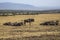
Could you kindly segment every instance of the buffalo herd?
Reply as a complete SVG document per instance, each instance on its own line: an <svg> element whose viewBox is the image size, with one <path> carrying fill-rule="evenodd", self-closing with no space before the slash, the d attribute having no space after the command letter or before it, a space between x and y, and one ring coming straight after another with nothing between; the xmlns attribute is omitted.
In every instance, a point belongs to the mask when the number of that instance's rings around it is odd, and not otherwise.
<svg viewBox="0 0 60 40"><path fill-rule="evenodd" d="M29 23L31 26L31 22L34 22L34 19L29 19L31 18L27 19L26 19L22 22L13 22L15 23L8 22L3 24L3 25L12 26L19 26L26 25L26 23Z"/></svg>
<svg viewBox="0 0 60 40"><path fill-rule="evenodd" d="M8 22L3 24L3 25L12 26L19 26L26 25L26 23L30 23L28 24L31 25L31 23L35 21L34 19L31 18L23 20L23 22L13 22L15 23ZM52 21L47 21L43 23L40 23L40 25L59 25L59 20L54 20Z"/></svg>

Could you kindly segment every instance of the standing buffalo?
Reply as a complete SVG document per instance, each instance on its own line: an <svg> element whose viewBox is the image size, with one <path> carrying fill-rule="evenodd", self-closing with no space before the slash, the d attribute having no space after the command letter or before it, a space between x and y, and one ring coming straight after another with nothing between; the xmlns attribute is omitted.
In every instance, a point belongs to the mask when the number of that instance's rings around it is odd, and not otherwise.
<svg viewBox="0 0 60 40"><path fill-rule="evenodd" d="M29 23L31 26L31 22L34 22L34 19L26 19L25 21L24 19L24 24Z"/></svg>

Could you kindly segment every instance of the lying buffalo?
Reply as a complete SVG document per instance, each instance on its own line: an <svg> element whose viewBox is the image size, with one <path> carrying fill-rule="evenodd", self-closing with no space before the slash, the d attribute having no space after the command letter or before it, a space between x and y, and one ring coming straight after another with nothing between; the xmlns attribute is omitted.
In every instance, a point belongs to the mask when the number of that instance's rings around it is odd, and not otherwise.
<svg viewBox="0 0 60 40"><path fill-rule="evenodd" d="M13 26L22 26L23 24L23 22L16 23L16 22L11 25Z"/></svg>
<svg viewBox="0 0 60 40"><path fill-rule="evenodd" d="M20 23L14 22L16 23L7 22L9 23L5 23L2 25L11 26L22 26L23 24L23 22L18 22Z"/></svg>
<svg viewBox="0 0 60 40"><path fill-rule="evenodd" d="M6 25L10 26L11 24L11 22L7 22L9 23L5 23L2 25Z"/></svg>
<svg viewBox="0 0 60 40"><path fill-rule="evenodd" d="M57 20L55 21L50 21L39 24L41 25L59 25L59 21Z"/></svg>

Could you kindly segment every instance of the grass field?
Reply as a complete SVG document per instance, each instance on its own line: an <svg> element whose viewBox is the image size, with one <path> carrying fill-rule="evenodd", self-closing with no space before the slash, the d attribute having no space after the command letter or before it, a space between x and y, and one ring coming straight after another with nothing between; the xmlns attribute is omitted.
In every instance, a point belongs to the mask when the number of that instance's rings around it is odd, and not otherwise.
<svg viewBox="0 0 60 40"><path fill-rule="evenodd" d="M60 40L60 25L56 26L44 26L38 25L41 23L46 21L55 20L59 20L60 22L60 14L41 14L37 15L22 15L8 16L0 16L0 40ZM31 23L32 25L27 24L24 26L25 25L21 26L4 26L3 23L8 22L13 22L11 23L16 22L21 22L22 20L22 23L24 19L28 19L29 18L34 18L35 20L36 21Z"/></svg>

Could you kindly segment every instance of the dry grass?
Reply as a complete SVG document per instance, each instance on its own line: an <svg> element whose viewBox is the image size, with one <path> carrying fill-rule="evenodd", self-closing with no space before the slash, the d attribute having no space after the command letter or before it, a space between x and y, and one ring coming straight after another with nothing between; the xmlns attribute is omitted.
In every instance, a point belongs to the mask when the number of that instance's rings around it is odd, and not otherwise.
<svg viewBox="0 0 60 40"><path fill-rule="evenodd" d="M60 38L60 25L59 26L41 26L41 25L39 25L41 23L46 21L50 21L50 20L59 20L60 21L60 14L40 14L40 15L16 15L16 16L0 16L0 39L2 39L5 38L6 40L8 40L9 38L11 38L11 40L18 40L19 38L23 39L24 38L26 40L24 37L27 37L27 38L30 37L30 38L34 36L38 37L43 36L41 39L43 40L44 37L47 38L47 40L48 40L48 37L43 35L53 35L56 36L57 39L56 40ZM28 23L26 26L23 25L23 26L18 26L17 28L16 26L4 26L4 25L1 25L6 22L12 22L13 23L13 22L21 22L22 21L23 22L24 19L33 18L35 19L35 22L32 23L31 27ZM58 35L59 35L59 37L57 38ZM53 36L51 36L52 38ZM18 39L16 39L17 37ZM15 39L12 39L15 38ZM50 36L49 37L50 38ZM55 38L55 37L54 38ZM6 38L7 38L7 39ZM28 40L29 40L29 39ZM30 39L31 40L31 39ZM34 40L34 39L33 39ZM37 40L37 39L36 39ZM46 40L46 39L45 39ZM54 40L55 40L55 39Z"/></svg>

